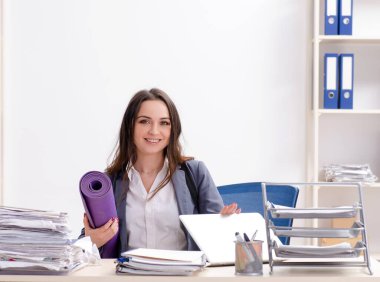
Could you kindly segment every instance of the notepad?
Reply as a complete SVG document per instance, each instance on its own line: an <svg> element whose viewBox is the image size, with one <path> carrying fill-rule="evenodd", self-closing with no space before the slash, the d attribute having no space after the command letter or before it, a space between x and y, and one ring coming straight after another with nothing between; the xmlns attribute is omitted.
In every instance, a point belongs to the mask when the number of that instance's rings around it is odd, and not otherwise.
<svg viewBox="0 0 380 282"><path fill-rule="evenodd" d="M250 238L257 229L258 231L255 239L264 241L263 244L263 261L268 261L268 255L266 235L265 221L261 214L257 213L242 213L225 216L217 214L180 215L180 219L198 246L205 254L210 265L230 265L234 264L235 258L235 232L244 233L245 232Z"/></svg>

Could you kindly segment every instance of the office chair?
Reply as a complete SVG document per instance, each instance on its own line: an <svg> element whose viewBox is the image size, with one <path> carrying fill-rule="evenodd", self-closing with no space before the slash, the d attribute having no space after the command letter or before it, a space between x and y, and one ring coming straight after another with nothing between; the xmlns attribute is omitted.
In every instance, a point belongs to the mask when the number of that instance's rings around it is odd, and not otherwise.
<svg viewBox="0 0 380 282"><path fill-rule="evenodd" d="M253 182L249 183L241 183L221 186L217 187L225 205L236 202L243 212L257 212L264 216L264 212L261 182ZM282 185L270 186L266 186L267 200L275 204L291 207L295 207L300 189L292 186ZM293 219L277 218L269 218L277 226L292 226ZM279 237L283 244L288 245L290 237Z"/></svg>

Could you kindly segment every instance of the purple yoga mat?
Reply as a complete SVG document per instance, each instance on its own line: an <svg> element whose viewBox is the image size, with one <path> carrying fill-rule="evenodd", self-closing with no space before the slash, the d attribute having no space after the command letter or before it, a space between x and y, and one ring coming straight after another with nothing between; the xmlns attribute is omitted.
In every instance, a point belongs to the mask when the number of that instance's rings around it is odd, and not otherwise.
<svg viewBox="0 0 380 282"><path fill-rule="evenodd" d="M94 228L100 227L113 217L117 217L115 202L111 180L106 174L96 171L90 171L83 175L80 181L80 190L81 196L85 210L91 226ZM114 237L103 246L102 258L115 258L118 256L117 251L117 247L118 233Z"/></svg>

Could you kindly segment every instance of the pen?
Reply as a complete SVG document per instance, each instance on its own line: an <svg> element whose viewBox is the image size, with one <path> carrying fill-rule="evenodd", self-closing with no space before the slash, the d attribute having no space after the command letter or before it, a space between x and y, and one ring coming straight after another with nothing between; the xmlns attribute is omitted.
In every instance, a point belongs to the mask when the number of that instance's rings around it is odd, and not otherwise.
<svg viewBox="0 0 380 282"><path fill-rule="evenodd" d="M251 241L254 241L258 231L257 229L252 236L251 239Z"/></svg>
<svg viewBox="0 0 380 282"><path fill-rule="evenodd" d="M240 234L238 233L240 232L236 232L235 235L236 238L238 242L242 243L242 246L249 260L253 262L254 260L255 262L255 260L251 251L250 250L248 245L246 241L244 241Z"/></svg>
<svg viewBox="0 0 380 282"><path fill-rule="evenodd" d="M254 261L259 262L261 263L261 259L258 257L257 253L252 244L248 244L247 244L254 258ZM244 235L243 233L244 237L244 238L246 242L250 242L251 243L251 241L250 241L248 236L245 232ZM254 267L257 267L257 265L254 265ZM257 231L256 231L254 235L255 236Z"/></svg>

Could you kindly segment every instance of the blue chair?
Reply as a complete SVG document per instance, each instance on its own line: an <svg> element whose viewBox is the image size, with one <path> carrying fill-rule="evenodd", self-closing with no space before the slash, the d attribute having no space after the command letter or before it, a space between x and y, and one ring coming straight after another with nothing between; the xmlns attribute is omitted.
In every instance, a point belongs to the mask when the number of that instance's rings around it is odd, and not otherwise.
<svg viewBox="0 0 380 282"><path fill-rule="evenodd" d="M225 205L236 202L243 212L257 212L264 216L264 212L261 182L253 182L249 183L243 183L220 186L217 188L222 198ZM267 200L275 204L291 207L295 207L299 193L299 189L295 187L286 185L266 185ZM293 220L282 218L281 219L275 218L276 219L271 218L272 222L277 226L285 226L287 227L292 226ZM279 237L283 244L289 245L289 237Z"/></svg>

